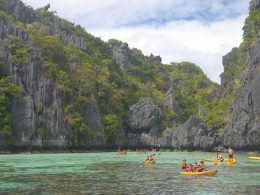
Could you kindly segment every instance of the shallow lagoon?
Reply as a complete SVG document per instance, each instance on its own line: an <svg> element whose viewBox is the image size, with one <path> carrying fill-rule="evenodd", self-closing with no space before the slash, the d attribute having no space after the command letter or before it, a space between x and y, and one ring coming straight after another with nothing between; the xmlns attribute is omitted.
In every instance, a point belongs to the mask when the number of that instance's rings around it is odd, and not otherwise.
<svg viewBox="0 0 260 195"><path fill-rule="evenodd" d="M220 170L216 176L189 176L179 174L180 169L175 165L185 159L189 162L199 161L201 158L213 157L215 153L187 152L164 152L156 158L156 164L152 165L145 165L144 160L147 155L131 152L126 156L117 156L116 153L78 153L56 154L36 154L0 155L0 169L1 173L0 182L0 194L260 194L260 161L249 160L246 155L237 155L238 163L235 165L227 165L223 162L218 166L211 168Z"/></svg>

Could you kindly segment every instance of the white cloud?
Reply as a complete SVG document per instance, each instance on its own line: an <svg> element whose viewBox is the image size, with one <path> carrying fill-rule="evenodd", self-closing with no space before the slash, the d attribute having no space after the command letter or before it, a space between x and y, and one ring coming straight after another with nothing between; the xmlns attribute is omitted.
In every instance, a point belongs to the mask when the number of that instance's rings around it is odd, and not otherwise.
<svg viewBox="0 0 260 195"><path fill-rule="evenodd" d="M148 55L152 53L155 55L162 55L164 63L187 61L193 62L199 65L208 76L214 81L219 82L219 75L223 70L222 61L222 57L234 47L240 45L242 34L242 29L241 29L245 16L241 16L235 20L227 20L213 23L209 25L205 25L202 23L195 21L184 21L172 22L162 27L157 28L148 26L135 28L106 29L91 31L92 34L101 37L105 40L116 37L117 38L128 43L130 47L137 47L142 50L144 54Z"/></svg>
<svg viewBox="0 0 260 195"><path fill-rule="evenodd" d="M219 82L219 74L223 71L222 62L222 56L231 50L232 47L238 46L242 39L242 26L247 13L248 1L240 0L160 0L93 0L22 0L35 8L42 7L48 3L51 3L51 9L57 11L58 15L83 26L94 35L106 40L111 38L115 38L129 43L130 47L135 47L141 49L146 55L152 53L156 55L160 55L165 63L184 61L190 61L199 65L212 80Z"/></svg>

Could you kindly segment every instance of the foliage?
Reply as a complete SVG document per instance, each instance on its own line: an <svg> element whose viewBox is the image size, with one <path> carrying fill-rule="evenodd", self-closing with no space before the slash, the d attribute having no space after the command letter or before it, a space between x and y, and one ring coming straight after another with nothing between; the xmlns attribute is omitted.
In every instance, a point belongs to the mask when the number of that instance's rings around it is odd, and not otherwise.
<svg viewBox="0 0 260 195"><path fill-rule="evenodd" d="M112 114L110 115L106 115L104 116L102 121L104 126L104 135L105 143L108 144L113 144L113 143L117 145L119 144L119 146L121 141L120 138L120 132L119 119L117 115Z"/></svg>
<svg viewBox="0 0 260 195"><path fill-rule="evenodd" d="M93 136L93 130L89 127L87 126L82 117L79 113L75 113L72 118L72 144L75 145L85 145L90 141Z"/></svg>
<svg viewBox="0 0 260 195"><path fill-rule="evenodd" d="M260 29L260 9L257 9L253 11L250 11L249 16L246 18L244 27L243 28L244 31L243 36L243 42L241 45L242 49L244 49L250 46L252 46L256 43L258 36L258 32Z"/></svg>
<svg viewBox="0 0 260 195"><path fill-rule="evenodd" d="M10 35L4 42L4 45L8 48L12 55L12 59L15 64L20 65L25 65L29 63L29 55L31 51L32 47L25 42L19 37Z"/></svg>
<svg viewBox="0 0 260 195"><path fill-rule="evenodd" d="M12 98L19 98L21 94L21 89L16 85L10 82L10 79L8 77L4 77L0 78L0 80L0 133L6 136L6 144L10 144L11 140L12 140L14 135L14 131L12 121L12 117L10 113L10 106Z"/></svg>
<svg viewBox="0 0 260 195"><path fill-rule="evenodd" d="M14 21L14 18L10 15L2 11L0 11L0 19L5 22L5 23Z"/></svg>
<svg viewBox="0 0 260 195"><path fill-rule="evenodd" d="M37 132L39 136L40 135L43 139L44 135L45 137L46 129L42 127L38 127L40 128L37 128Z"/></svg>

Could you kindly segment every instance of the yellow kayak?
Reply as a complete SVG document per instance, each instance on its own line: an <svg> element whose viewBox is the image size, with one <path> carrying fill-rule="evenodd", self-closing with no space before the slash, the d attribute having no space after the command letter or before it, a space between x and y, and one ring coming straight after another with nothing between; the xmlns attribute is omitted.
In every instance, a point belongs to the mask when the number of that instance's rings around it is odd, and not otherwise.
<svg viewBox="0 0 260 195"><path fill-rule="evenodd" d="M215 159L201 159L205 162L223 162L223 161Z"/></svg>
<svg viewBox="0 0 260 195"><path fill-rule="evenodd" d="M148 164L155 164L155 160L145 160L145 163Z"/></svg>
<svg viewBox="0 0 260 195"><path fill-rule="evenodd" d="M218 171L216 170L207 170L209 171L197 172L180 172L181 174L186 175L216 175Z"/></svg>
<svg viewBox="0 0 260 195"><path fill-rule="evenodd" d="M120 153L116 154L116 155L121 156L126 156L128 154L118 154Z"/></svg>
<svg viewBox="0 0 260 195"><path fill-rule="evenodd" d="M252 156L251 157L247 157L253 160L260 160L260 157Z"/></svg>
<svg viewBox="0 0 260 195"><path fill-rule="evenodd" d="M227 158L226 158L222 161L221 160L213 159L207 158L209 159L202 159L204 162L226 162L230 160Z"/></svg>
<svg viewBox="0 0 260 195"><path fill-rule="evenodd" d="M230 161L225 162L228 164L236 164L237 162L238 161L234 158Z"/></svg>

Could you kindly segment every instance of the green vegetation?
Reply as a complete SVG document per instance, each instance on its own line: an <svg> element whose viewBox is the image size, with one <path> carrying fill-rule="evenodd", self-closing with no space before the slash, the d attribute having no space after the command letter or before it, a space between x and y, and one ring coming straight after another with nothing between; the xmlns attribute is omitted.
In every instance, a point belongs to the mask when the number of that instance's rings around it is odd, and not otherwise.
<svg viewBox="0 0 260 195"><path fill-rule="evenodd" d="M21 68L26 67L30 60L30 54L35 51L40 50L37 54L37 65L41 66L44 76L51 79L57 86L61 94L65 123L71 127L72 131L71 142L75 145L89 145L93 137L93 130L88 123L89 113L85 113L88 106L97 104L102 118L102 124L104 128L105 144L110 145L120 145L123 139L121 128L127 126L129 115L129 108L141 98L146 97L151 98L161 109L164 128L185 122L191 115L199 115L206 121L209 129L214 125L226 124L228 120L229 107L236 97L237 91L241 85L240 80L245 64L245 49L255 44L259 27L260 14L259 10L251 12L245 23L244 32L244 41L240 48L231 53L224 62L225 71L221 75L222 83L225 87L219 97L211 97L220 86L210 81L200 68L194 64L188 62L174 63L170 65L159 64L155 61L153 56L145 56L137 50L131 50L126 43L113 39L106 42L87 33L84 29L56 16L55 12L50 12L43 8L37 10L38 16L48 21L43 24L38 22L26 23L17 22L10 13L11 9L9 1L3 0L0 4L0 18L5 22L11 23L28 34L29 39L25 41L17 36L8 36L3 43L11 55L12 62ZM9 136L13 134L10 110L10 102L13 97L19 97L21 90L9 81L8 76L1 73L6 72L6 62L2 59L0 63L0 111L1 115L0 130ZM123 68L112 59L112 48L122 46L129 64ZM72 41L64 43L61 37L67 35L81 37L80 41L85 43L81 48ZM165 100L166 93L171 88L178 107L178 111L172 109L172 105ZM37 133L43 137L47 130L41 127L37 129ZM35 107L39 113L42 109L42 102L36 102ZM58 36L54 36L52 27L61 32ZM52 117L53 112L49 107L47 111L48 117ZM202 108L206 112L200 115ZM48 22L55 25L48 27Z"/></svg>
<svg viewBox="0 0 260 195"><path fill-rule="evenodd" d="M25 65L29 63L29 55L32 49L30 45L22 40L21 39L20 37L14 36L8 36L8 37L4 42L4 44L8 49L11 53L12 55L12 59L15 64L20 65Z"/></svg>
<svg viewBox="0 0 260 195"><path fill-rule="evenodd" d="M72 144L75 145L84 145L88 144L89 140L93 137L93 130L89 127L88 127L84 121L84 120L80 114L76 113L72 116Z"/></svg>
<svg viewBox="0 0 260 195"><path fill-rule="evenodd" d="M102 121L104 126L104 133L105 143L109 145L109 144L120 145L122 144L122 135L120 131L120 121L118 116L116 115L107 115L105 116L104 116Z"/></svg>
<svg viewBox="0 0 260 195"><path fill-rule="evenodd" d="M14 133L14 131L12 121L12 117L10 113L10 106L12 98L19 98L21 94L21 89L14 84L11 83L9 78L7 77L1 77L0 80L0 133L6 137L6 144L11 144L13 139Z"/></svg>
<svg viewBox="0 0 260 195"><path fill-rule="evenodd" d="M252 46L256 43L257 38L259 38L258 36L258 32L260 29L260 9L256 9L258 10L251 11L245 21L245 24L243 28L244 31L243 38L244 39L242 45L241 43L242 48L241 46L242 49Z"/></svg>
<svg viewBox="0 0 260 195"><path fill-rule="evenodd" d="M38 127L40 128L37 128L37 132L39 136L40 135L43 139L44 135L45 137L46 129L42 127Z"/></svg>

